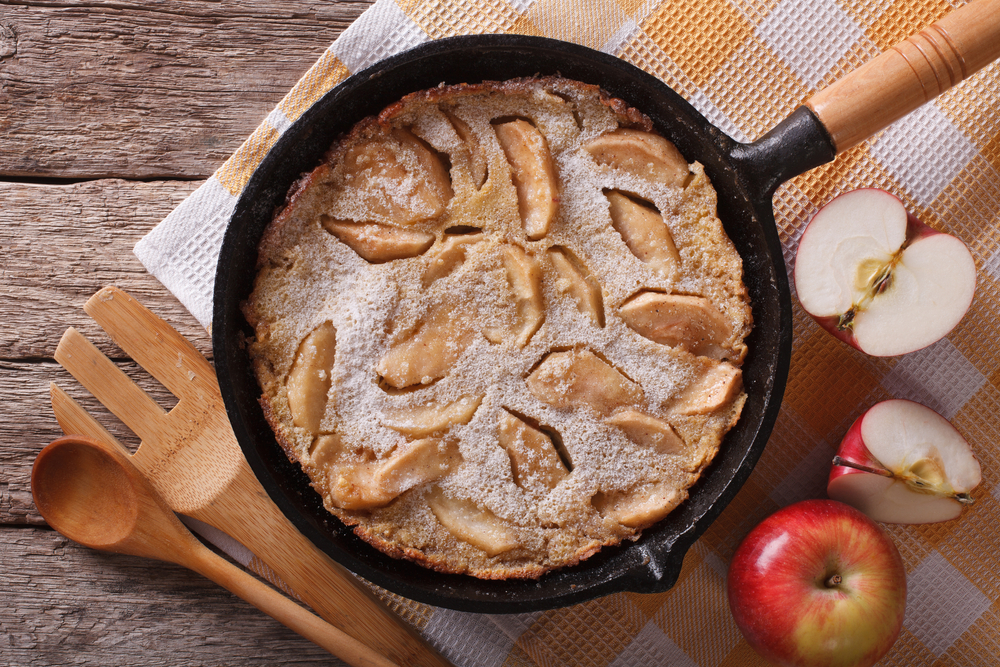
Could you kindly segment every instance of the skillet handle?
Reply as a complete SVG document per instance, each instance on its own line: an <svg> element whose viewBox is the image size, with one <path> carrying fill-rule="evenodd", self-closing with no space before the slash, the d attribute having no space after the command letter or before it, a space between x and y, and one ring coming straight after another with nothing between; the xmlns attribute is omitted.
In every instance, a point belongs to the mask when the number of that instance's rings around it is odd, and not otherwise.
<svg viewBox="0 0 1000 667"><path fill-rule="evenodd" d="M935 97L1000 57L1000 0L972 0L916 35L910 37L811 97L806 103L830 134L838 154L854 146Z"/></svg>

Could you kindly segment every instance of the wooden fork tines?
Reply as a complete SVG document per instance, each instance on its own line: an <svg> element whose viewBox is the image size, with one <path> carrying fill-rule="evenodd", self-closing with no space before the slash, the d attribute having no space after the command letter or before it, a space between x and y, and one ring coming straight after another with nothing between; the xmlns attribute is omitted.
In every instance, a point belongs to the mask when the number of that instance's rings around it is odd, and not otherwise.
<svg viewBox="0 0 1000 667"><path fill-rule="evenodd" d="M170 412L164 410L77 330L68 328L57 347L55 359L142 440L132 459L174 511L191 516L232 536L264 561L323 618L401 665L445 666L449 665L351 575L303 536L268 498L243 456L226 415L213 367L183 336L120 289L105 286L85 304L85 309L121 348L179 399ZM115 439L77 403L53 384L51 388L52 406L63 432L86 435L110 442Z"/></svg>

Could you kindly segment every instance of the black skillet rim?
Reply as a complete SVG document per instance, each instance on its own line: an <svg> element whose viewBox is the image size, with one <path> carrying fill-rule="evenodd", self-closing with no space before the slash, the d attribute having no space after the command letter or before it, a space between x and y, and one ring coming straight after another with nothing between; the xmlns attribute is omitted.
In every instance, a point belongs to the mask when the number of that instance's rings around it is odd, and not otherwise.
<svg viewBox="0 0 1000 667"><path fill-rule="evenodd" d="M664 83L618 58L577 45L544 38L509 35L484 35L449 38L427 43L387 59L347 79L306 111L279 139L253 175L237 202L220 254L214 293L213 346L220 387L233 428L250 466L276 505L311 541L345 567L377 585L417 601L458 610L494 613L535 611L569 605L622 590L657 592L670 588L676 580L685 552L740 490L758 460L777 417L787 375L791 346L790 298L780 242L771 211L771 192L754 191L755 176L743 172L769 166L741 164L733 155L745 145L734 143ZM300 469L288 461L264 420L256 398L260 395L242 341L250 332L238 306L249 294L259 235L295 177L313 167L337 134L409 91L430 87L442 80L452 83L538 74L558 74L597 84L649 115L686 156L696 152L720 193L720 215L744 258L745 279L753 297L755 328L744 373L750 399L739 424L727 436L719 456L691 491L691 497L661 523L646 531L638 541L606 549L577 566L547 574L537 581L487 581L461 575L436 573L407 561L392 559L363 542L325 510ZM501 52L514 64L476 61L474 56L497 58ZM340 121L329 122L334 110L345 111ZM744 255L744 243L754 246L750 256ZM457 73L441 74L442 64ZM507 76L490 72L516 69ZM657 99L668 100L663 110ZM748 223L759 227L747 232Z"/></svg>

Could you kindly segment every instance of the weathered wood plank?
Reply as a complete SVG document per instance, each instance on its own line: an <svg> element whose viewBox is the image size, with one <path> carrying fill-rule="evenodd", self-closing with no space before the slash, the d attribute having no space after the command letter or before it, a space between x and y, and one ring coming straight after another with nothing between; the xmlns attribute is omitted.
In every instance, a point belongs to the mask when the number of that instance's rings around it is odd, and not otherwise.
<svg viewBox="0 0 1000 667"><path fill-rule="evenodd" d="M76 326L167 409L175 402L166 390L116 348L81 309L87 298L107 283L119 285L176 327L204 353L210 353L209 336L166 289L145 272L130 250L136 242L198 186L246 137L320 54L370 3L333 0L92 0L85 3L39 0L0 2L0 454L0 664L21 666L88 665L340 665L344 664L201 577L175 566L95 552L77 546L44 527L30 496L30 469L38 450L61 433L49 406L48 383L54 380L126 444L134 449L138 439L50 358L65 327ZM111 176L133 180L100 180L64 186L1 182L19 177L75 180ZM187 180L142 182L158 178Z"/></svg>
<svg viewBox="0 0 1000 667"><path fill-rule="evenodd" d="M69 178L204 178L211 174L244 140L333 41L370 3L363 1L309 0L200 0L133 2L35 2L12 4L0 1L0 126L4 147L0 155L0 175Z"/></svg>
<svg viewBox="0 0 1000 667"><path fill-rule="evenodd" d="M0 402L3 424L0 430L0 524L43 524L32 502L30 490L30 471L36 455L49 442L63 435L52 413L49 395L49 382L55 382L82 405L122 443L134 450L139 444L138 438L102 405L65 370L54 361L30 362L0 361ZM132 361L122 361L117 365L165 409L170 409L177 401L163 386Z"/></svg>
<svg viewBox="0 0 1000 667"><path fill-rule="evenodd" d="M148 667L185 665L240 666L269 665L308 666L343 666L340 661L211 582L178 566L86 549L45 528L0 528L0 560L4 565L4 584L0 589L0 663L25 667L131 665Z"/></svg>
<svg viewBox="0 0 1000 667"><path fill-rule="evenodd" d="M207 333L190 314L157 280L148 273L132 252L133 245L197 187L198 183L181 181L137 182L103 180L64 186L0 183L0 359L52 358L59 339L69 325L77 328L111 356L123 356L97 325L81 309L86 300L104 285L117 284L185 335L205 354L210 354L211 344Z"/></svg>

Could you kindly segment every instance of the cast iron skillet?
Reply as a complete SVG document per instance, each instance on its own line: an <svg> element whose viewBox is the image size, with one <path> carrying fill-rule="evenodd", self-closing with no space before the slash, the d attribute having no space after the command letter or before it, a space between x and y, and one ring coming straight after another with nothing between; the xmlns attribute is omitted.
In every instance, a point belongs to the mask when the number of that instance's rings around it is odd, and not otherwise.
<svg viewBox="0 0 1000 667"><path fill-rule="evenodd" d="M338 562L364 578L407 598L459 610L495 613L524 612L564 606L618 591L657 592L670 588L677 579L685 552L739 491L760 456L776 419L786 380L791 346L791 307L786 271L770 204L776 187L787 179L833 159L837 151L834 140L812 111L803 106L758 142L743 145L727 137L661 81L614 57L565 42L524 36L486 35L437 40L390 58L349 78L320 100L284 133L250 180L238 202L222 246L215 283L213 345L220 386L234 431L254 472L275 503L306 536ZM748 399L739 423L725 438L720 453L682 505L635 542L605 549L580 565L547 574L537 581L488 581L466 576L436 573L406 561L393 559L370 547L328 513L297 464L291 464L277 444L257 402L260 392L242 341L252 334L238 307L252 292L258 240L294 179L314 167L335 138L365 116L376 113L407 93L445 83L499 80L538 74L557 74L597 85L647 114L690 161L701 161L719 194L718 213L744 262L744 279L752 299L754 323L743 373Z"/></svg>

